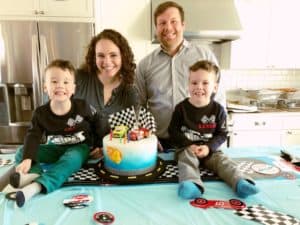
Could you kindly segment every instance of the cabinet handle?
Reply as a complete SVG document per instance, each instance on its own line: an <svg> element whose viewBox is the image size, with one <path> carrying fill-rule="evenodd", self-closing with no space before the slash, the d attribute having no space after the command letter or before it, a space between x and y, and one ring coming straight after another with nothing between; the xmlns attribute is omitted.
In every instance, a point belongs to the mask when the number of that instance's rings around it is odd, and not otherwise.
<svg viewBox="0 0 300 225"><path fill-rule="evenodd" d="M39 11L39 14L44 15L45 14L43 10Z"/></svg>
<svg viewBox="0 0 300 225"><path fill-rule="evenodd" d="M261 122L255 121L254 124L256 126L265 126L266 124L266 122L264 121L260 123Z"/></svg>
<svg viewBox="0 0 300 225"><path fill-rule="evenodd" d="M292 133L292 131L287 131L287 134L291 135Z"/></svg>
<svg viewBox="0 0 300 225"><path fill-rule="evenodd" d="M39 12L38 10L34 10L34 14L36 15L40 13Z"/></svg>

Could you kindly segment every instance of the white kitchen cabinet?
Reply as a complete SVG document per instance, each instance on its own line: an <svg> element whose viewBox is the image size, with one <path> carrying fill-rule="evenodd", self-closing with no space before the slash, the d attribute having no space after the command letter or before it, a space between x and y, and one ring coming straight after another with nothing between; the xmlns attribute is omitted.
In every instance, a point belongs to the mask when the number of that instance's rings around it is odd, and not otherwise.
<svg viewBox="0 0 300 225"><path fill-rule="evenodd" d="M296 130L284 130L282 136L282 146L287 146L300 145L300 129Z"/></svg>
<svg viewBox="0 0 300 225"><path fill-rule="evenodd" d="M284 146L299 145L300 143L300 116L298 115L290 115L289 117L285 117L283 120L283 126L282 141L282 145Z"/></svg>
<svg viewBox="0 0 300 225"><path fill-rule="evenodd" d="M239 131L233 131L232 135L230 138L230 142L229 146L232 147L236 147L255 146L281 146L281 131L279 130L266 130L260 131L250 130L252 131L246 130L241 130Z"/></svg>
<svg viewBox="0 0 300 225"><path fill-rule="evenodd" d="M4 0L0 0L0 4L1 6L0 11L0 15L3 16L16 16L14 15L22 16L35 15L34 12L35 14L34 10L38 8L38 1L36 0L21 0L23 1L15 0L9 0L11 1Z"/></svg>
<svg viewBox="0 0 300 225"><path fill-rule="evenodd" d="M240 39L232 42L231 47L230 68L237 68L250 69L257 68L266 68L270 69L281 68L300 68L300 61L298 60L300 56L300 46L298 43L300 36L300 31L296 28L300 17L298 12L300 7L300 1L298 0L243 0L236 0L235 2L238 10L243 29L243 33Z"/></svg>
<svg viewBox="0 0 300 225"><path fill-rule="evenodd" d="M46 20L53 20L62 19L79 21L84 20L92 19L94 16L93 12L93 8L94 0L31 0L12 0L8 1L4 0L0 0L0 4L1 6L0 11L0 15L1 19L23 19Z"/></svg>
<svg viewBox="0 0 300 225"><path fill-rule="evenodd" d="M229 143L229 147L254 146L283 146L300 145L300 113L285 112L283 113L279 112L277 113L231 113L228 118L228 128L230 132Z"/></svg>

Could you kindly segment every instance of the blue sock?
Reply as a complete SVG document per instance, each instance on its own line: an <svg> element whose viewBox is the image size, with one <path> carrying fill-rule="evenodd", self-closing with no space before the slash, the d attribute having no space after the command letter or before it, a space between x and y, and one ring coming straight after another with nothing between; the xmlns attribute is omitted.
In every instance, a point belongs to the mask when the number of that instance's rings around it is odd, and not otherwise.
<svg viewBox="0 0 300 225"><path fill-rule="evenodd" d="M245 198L251 195L253 195L259 192L259 189L253 184L244 179L240 179L237 184L236 191L238 196L242 198Z"/></svg>
<svg viewBox="0 0 300 225"><path fill-rule="evenodd" d="M190 181L184 181L179 183L178 194L181 197L185 199L191 199L198 198L202 196L202 193L198 186L194 183Z"/></svg>

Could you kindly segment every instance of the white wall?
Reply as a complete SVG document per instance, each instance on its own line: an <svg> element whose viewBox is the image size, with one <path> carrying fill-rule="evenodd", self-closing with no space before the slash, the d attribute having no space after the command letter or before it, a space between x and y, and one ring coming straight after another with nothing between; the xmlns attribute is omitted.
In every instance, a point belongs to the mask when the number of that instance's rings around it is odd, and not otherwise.
<svg viewBox="0 0 300 225"><path fill-rule="evenodd" d="M147 54L152 49L150 38L151 38L150 21L151 14L150 9L150 0L96 0L96 31L97 33L106 28L110 28L114 29L118 31L124 35L130 44L135 54L135 58L137 62Z"/></svg>

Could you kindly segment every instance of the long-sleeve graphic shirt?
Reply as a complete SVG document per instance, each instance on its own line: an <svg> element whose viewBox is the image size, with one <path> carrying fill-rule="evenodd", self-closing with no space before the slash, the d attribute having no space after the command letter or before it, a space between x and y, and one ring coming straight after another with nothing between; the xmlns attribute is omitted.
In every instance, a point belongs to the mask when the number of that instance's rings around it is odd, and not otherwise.
<svg viewBox="0 0 300 225"><path fill-rule="evenodd" d="M52 112L50 106L50 102L37 108L34 112L31 122L31 125L27 132L24 142L24 152L23 159L30 159L35 160L38 148L43 137L45 137L48 144L65 145L71 145L84 143L91 147L101 146L101 140L98 138L101 124L96 110L84 100L76 99L71 99L72 104L71 109L66 115L57 115Z"/></svg>
<svg viewBox="0 0 300 225"><path fill-rule="evenodd" d="M190 146L192 144L204 144L209 146L210 152L216 151L226 140L227 135L226 122L226 113L223 107L218 103L214 101L210 101L212 102L206 106L202 107L196 107L191 104L187 98L176 106L174 111L172 117L168 130L171 138L175 145L179 148Z"/></svg>

